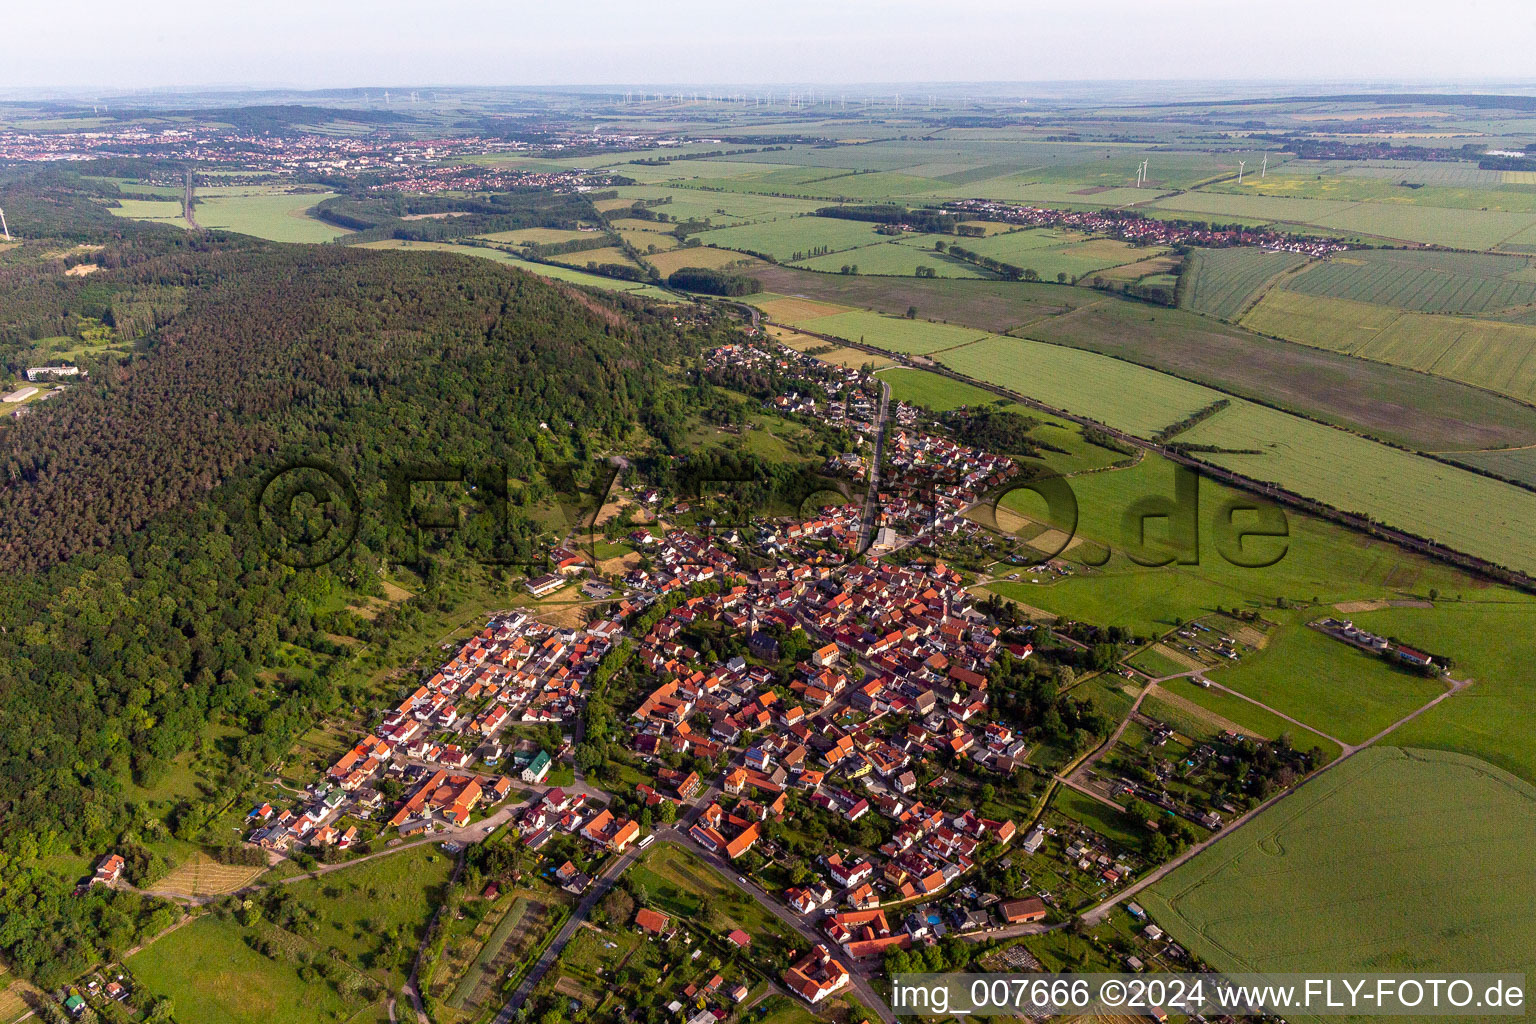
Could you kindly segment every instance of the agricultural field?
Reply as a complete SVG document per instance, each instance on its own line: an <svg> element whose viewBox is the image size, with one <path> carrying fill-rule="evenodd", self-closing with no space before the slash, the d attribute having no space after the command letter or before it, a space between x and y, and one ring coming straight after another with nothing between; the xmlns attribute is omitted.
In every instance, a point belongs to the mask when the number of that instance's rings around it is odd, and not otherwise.
<svg viewBox="0 0 1536 1024"><path fill-rule="evenodd" d="M657 213L667 215L674 221L704 221L723 227L736 224L796 217L812 213L825 204L808 200L740 193L707 192L695 189L652 186L626 186L616 189L621 199L607 201L599 208L612 209L607 203L623 204L641 200L650 202Z"/></svg>
<svg viewBox="0 0 1536 1024"><path fill-rule="evenodd" d="M535 227L485 234L477 237L486 241L523 246L530 245L557 244L592 237L592 232L563 229Z"/></svg>
<svg viewBox="0 0 1536 1024"><path fill-rule="evenodd" d="M181 227L186 227L181 200L153 200L123 199L118 201L118 206L108 208L111 214L130 219L163 223Z"/></svg>
<svg viewBox="0 0 1536 1024"><path fill-rule="evenodd" d="M760 262L754 258L735 251L702 246L693 246L671 249L663 252L645 255L646 261L665 277L683 267L700 267L712 269L721 269L738 265L749 268L757 266Z"/></svg>
<svg viewBox="0 0 1536 1024"><path fill-rule="evenodd" d="M1158 247L1137 246L1109 238L1089 238L1069 232L1034 229L987 237L979 240L961 239L956 243L967 249L1022 267L1034 270L1045 280L1056 280L1061 273L1070 281L1105 270L1165 254L1168 250Z"/></svg>
<svg viewBox="0 0 1536 1024"><path fill-rule="evenodd" d="M811 354L821 361L850 368L857 368L868 365L877 369L893 365L892 359L858 349L831 344L822 338L809 335L787 328L768 326L765 333L794 350Z"/></svg>
<svg viewBox="0 0 1536 1024"><path fill-rule="evenodd" d="M795 217L703 232L695 236L702 244L765 255L780 261L809 258L823 248L835 253L881 241L882 237L876 234L872 223L824 217Z"/></svg>
<svg viewBox="0 0 1536 1024"><path fill-rule="evenodd" d="M925 320L883 315L860 311L854 311L789 321L794 326L809 331L841 338L900 353L931 353L966 345L985 337L984 331L934 323Z"/></svg>
<svg viewBox="0 0 1536 1024"><path fill-rule="evenodd" d="M1516 449L1450 454L1448 458L1505 478L1536 486L1536 446Z"/></svg>
<svg viewBox="0 0 1536 1024"><path fill-rule="evenodd" d="M1202 214L1225 221L1229 218L1320 227L1348 236L1423 243L1478 250L1492 249L1536 227L1536 211L1526 212L1474 209L1457 209L1387 202L1342 201L1209 192L1189 192L1155 201L1154 208L1171 212Z"/></svg>
<svg viewBox="0 0 1536 1024"><path fill-rule="evenodd" d="M1244 326L1292 341L1413 370L1492 391L1529 403L1536 400L1536 326L1459 316L1406 312L1390 307L1278 289L1267 295L1244 320Z"/></svg>
<svg viewBox="0 0 1536 1024"><path fill-rule="evenodd" d="M1350 300L1428 313L1484 314L1536 302L1536 261L1520 256L1491 254L1379 249L1346 251L1319 262L1286 280L1286 289L1309 295Z"/></svg>
<svg viewBox="0 0 1536 1024"><path fill-rule="evenodd" d="M1022 339L991 337L979 342L939 353L937 359L947 367L973 378L994 383L1062 410L1146 437L1222 397L1218 392L1136 365L1086 351Z"/></svg>
<svg viewBox="0 0 1536 1024"><path fill-rule="evenodd" d="M1189 255L1185 268L1181 306L1196 311L1234 322L1281 274L1307 263L1307 258L1299 254L1251 247L1229 247L1216 249L1196 249Z"/></svg>
<svg viewBox="0 0 1536 1024"><path fill-rule="evenodd" d="M1141 903L1170 935L1220 970L1300 971L1324 962L1339 971L1536 971L1536 883L1522 870L1528 837L1536 831L1536 789L1486 763L1456 754L1383 748L1366 750L1318 777L1142 894Z"/></svg>
<svg viewBox="0 0 1536 1024"><path fill-rule="evenodd" d="M1528 528L1536 513L1536 494L1253 403L1237 402L1180 435L1180 441L1260 454L1208 454L1206 460L1257 480L1274 483L1343 510L1365 514L1381 522L1493 562L1527 572L1536 570L1536 534Z"/></svg>
<svg viewBox="0 0 1536 1024"><path fill-rule="evenodd" d="M613 264L631 267L636 265L624 249L615 245L608 247L584 250L565 254L546 257L550 261L579 268L594 264Z"/></svg>
<svg viewBox="0 0 1536 1024"><path fill-rule="evenodd" d="M1314 297L1283 289L1274 289L1265 295L1242 319L1242 325L1254 331L1291 341L1345 354L1354 354L1385 331L1402 316L1401 310L1343 299Z"/></svg>
<svg viewBox="0 0 1536 1024"><path fill-rule="evenodd" d="M879 275L903 277L913 277L919 268L931 269L936 277L970 279L993 277L986 270L945 254L907 244L899 238L795 262L794 266L825 273L839 273L845 267L857 268L850 271L862 275Z"/></svg>
<svg viewBox="0 0 1536 1024"><path fill-rule="evenodd" d="M146 887L154 892L192 898L229 893L251 884L266 871L266 866L223 865L201 853L194 853L165 876L154 881Z"/></svg>
<svg viewBox="0 0 1536 1024"><path fill-rule="evenodd" d="M806 272L765 263L752 271L771 294L753 302L793 297L792 302L855 305L899 315L914 305L922 318L972 326L994 333L1022 330L1030 337L1118 357L1235 394L1261 400L1399 444L1424 450L1467 450L1520 446L1536 435L1536 409L1455 381L1269 338L1183 310L1167 309L1107 296L1087 289L1041 283L871 278ZM771 315L793 322L789 313Z"/></svg>

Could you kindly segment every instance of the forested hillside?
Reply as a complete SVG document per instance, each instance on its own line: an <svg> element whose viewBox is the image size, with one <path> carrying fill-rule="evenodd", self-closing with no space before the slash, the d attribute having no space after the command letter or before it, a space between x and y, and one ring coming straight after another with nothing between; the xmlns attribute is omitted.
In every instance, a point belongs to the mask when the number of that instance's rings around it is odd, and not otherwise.
<svg viewBox="0 0 1536 1024"><path fill-rule="evenodd" d="M257 770L287 749L296 733L341 697L327 673L291 678L262 672L282 642L325 648L320 608L335 597L378 592L378 566L414 558L424 580L434 573L386 511L386 477L398 465L451 461L506 465L511 481L512 531L531 538L538 530L523 511L548 493L547 473L578 480L614 444L677 429L651 400L674 386L668 370L711 340L712 331L685 332L639 302L590 296L482 261L456 257L290 246L152 230L121 234L73 217L66 201L53 204L57 238L106 246L85 255L103 267L87 277L65 278L60 259L14 267L0 278L0 334L15 346L75 315L98 316L125 294L177 296L153 316L135 352L0 432L0 901L0 948L12 966L47 983L150 926L151 910L127 895L98 892L74 901L52 876L30 868L40 855L132 845L138 827L125 783L153 784L215 717L239 727L233 772ZM334 463L355 480L367 513L349 554L318 570L296 570L272 560L248 516L261 473L305 457ZM193 804L173 823L179 837L223 842L200 834L209 810ZM443 559L464 556L461 538L439 540ZM373 623L378 630L412 611L409 601Z"/></svg>

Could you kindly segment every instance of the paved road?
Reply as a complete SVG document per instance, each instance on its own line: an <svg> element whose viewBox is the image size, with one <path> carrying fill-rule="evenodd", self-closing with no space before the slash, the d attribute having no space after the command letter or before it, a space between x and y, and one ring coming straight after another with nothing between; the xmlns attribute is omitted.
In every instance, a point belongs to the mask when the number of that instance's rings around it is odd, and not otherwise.
<svg viewBox="0 0 1536 1024"><path fill-rule="evenodd" d="M1363 743L1355 746L1345 746L1341 756L1319 769L1301 783L1272 796L1238 818L1210 838L1196 844L1136 882L1080 915L1088 924L1095 924L1103 920L1113 907L1151 886L1207 848L1233 834L1264 811L1311 784L1324 773L1340 765L1359 752L1375 744L1395 730L1413 720L1472 684L1472 679L1452 680L1450 688L1390 725Z"/></svg>
<svg viewBox="0 0 1536 1024"><path fill-rule="evenodd" d="M873 538L883 452L888 430L890 387L884 380L880 380L881 391L874 450L872 455L868 487L862 515L858 551L862 553L868 549Z"/></svg>
<svg viewBox="0 0 1536 1024"><path fill-rule="evenodd" d="M560 957L563 951L598 903L611 889L619 877L640 855L639 847L634 847L616 859L598 876L539 959L529 970L517 988L495 1017L494 1024L509 1024L530 994Z"/></svg>
<svg viewBox="0 0 1536 1024"><path fill-rule="evenodd" d="M684 833L658 836L658 841L671 843L686 848L718 872L729 884L746 894L811 944L826 943L834 946L834 951L849 969L854 991L865 1005L874 1012L887 1024L894 1024L895 1016L886 1001L874 988L857 962L852 962L839 950L802 915L771 897L759 887L744 881L733 866L727 861L698 844Z"/></svg>
<svg viewBox="0 0 1536 1024"><path fill-rule="evenodd" d="M1361 514L1342 511L1317 500L1238 473L1162 444L1113 428L1090 418L1069 412L994 383L968 376L936 362L915 363L909 355L798 327L800 333L896 360L899 366L917 366L929 372L957 380L1034 409L1081 425L1098 429L1122 441L1194 469L1209 478L1336 523L1485 577L1527 591L1536 591L1536 577L1498 565L1420 537L1384 526Z"/></svg>

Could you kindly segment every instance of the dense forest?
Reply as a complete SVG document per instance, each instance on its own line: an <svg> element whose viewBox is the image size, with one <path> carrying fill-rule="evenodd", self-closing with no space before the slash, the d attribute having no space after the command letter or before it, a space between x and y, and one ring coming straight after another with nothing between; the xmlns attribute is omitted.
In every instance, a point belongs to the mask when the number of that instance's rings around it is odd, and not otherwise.
<svg viewBox="0 0 1536 1024"><path fill-rule="evenodd" d="M387 479L401 466L491 466L504 478L511 533L533 538L532 504L551 496L553 479L580 484L610 448L681 430L684 405L657 400L676 385L667 368L726 338L714 327L683 329L641 300L582 292L482 261L453 256L278 245L214 233L192 234L114 221L79 192L41 188L35 179L0 189L12 225L64 252L75 241L100 269L88 277L65 278L62 258L37 260L0 271L0 337L12 352L71 317L115 318L114 304L151 296L134 350L0 433L0 949L17 971L51 985L165 922L156 901L96 889L83 899L36 864L72 850L93 856L113 847L132 853L147 824L125 794L128 782L153 787L176 755L200 742L212 718L235 725L230 787L284 753L302 730L345 697L328 673L267 672L285 644L324 650L327 617L354 595L379 592L380 567L408 563L431 588L437 562L477 556L462 533L432 538L424 551L389 498ZM250 519L264 474L298 460L320 460L341 468L355 483L362 509L356 542L322 569L296 570L277 560ZM201 841L214 809L193 805L169 823L179 839ZM417 612L418 595L370 623L380 633Z"/></svg>

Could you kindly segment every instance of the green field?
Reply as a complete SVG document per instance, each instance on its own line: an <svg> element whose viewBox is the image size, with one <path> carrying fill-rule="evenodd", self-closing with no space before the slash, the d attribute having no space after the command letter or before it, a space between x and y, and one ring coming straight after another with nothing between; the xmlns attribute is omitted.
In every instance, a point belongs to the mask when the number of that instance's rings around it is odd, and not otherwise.
<svg viewBox="0 0 1536 1024"><path fill-rule="evenodd" d="M1421 312L1471 314L1487 313L1536 302L1536 268L1528 257L1492 254L1380 249L1349 251L1319 262L1285 282L1288 289L1310 295L1353 300Z"/></svg>
<svg viewBox="0 0 1536 1024"><path fill-rule="evenodd" d="M1391 735L1394 743L1443 749L1480 757L1530 781L1536 782L1536 750L1530 741L1529 723L1536 717L1536 664L1529 656L1529 646L1519 639L1536 634L1536 598L1499 589L1468 593L1458 589L1451 600L1439 600L1434 608L1395 607L1351 616L1361 627L1400 639L1454 659L1453 676L1471 679L1473 684Z"/></svg>
<svg viewBox="0 0 1536 1024"><path fill-rule="evenodd" d="M1208 671L1208 678L1252 698L1329 735L1353 744L1364 742L1446 690L1438 680L1427 679L1305 626L1302 621L1314 613L1300 613L1278 629L1266 647L1245 655L1237 664Z"/></svg>
<svg viewBox="0 0 1536 1024"><path fill-rule="evenodd" d="M150 200L124 199L118 201L118 206L109 209L113 215L131 219L173 224L177 226L185 227L186 223L183 217L183 207L180 200Z"/></svg>
<svg viewBox="0 0 1536 1024"><path fill-rule="evenodd" d="M490 241L516 245L533 245L554 244L593 237L593 233L574 230L535 227L492 233L476 237Z"/></svg>
<svg viewBox="0 0 1536 1024"><path fill-rule="evenodd" d="M1388 748L1367 750L1318 777L1142 894L1141 902L1170 935L1219 969L1255 971L1536 971L1536 882L1526 868L1530 835L1536 834L1536 789L1480 761L1450 754Z"/></svg>
<svg viewBox="0 0 1536 1024"><path fill-rule="evenodd" d="M975 327L994 333L1026 332L1029 337L1110 355L1376 436L1392 442L1426 450L1460 450L1520 446L1536 435L1536 409L1455 381L1268 338L1194 313L1109 297L1087 289L1040 283L872 278L810 273L783 266L763 265L752 270L770 292L901 314L914 305L920 317Z"/></svg>
<svg viewBox="0 0 1536 1024"><path fill-rule="evenodd" d="M1344 354L1353 354L1378 337L1402 316L1402 311L1393 308L1348 300L1310 296L1283 289L1275 289L1266 294L1242 319L1243 326L1262 333Z"/></svg>
<svg viewBox="0 0 1536 1024"><path fill-rule="evenodd" d="M1286 736L1297 750L1320 749L1326 761L1332 761L1342 754L1342 747L1337 743L1311 730L1302 728L1240 697L1212 688L1199 687L1185 679L1175 679L1157 685L1174 696L1186 700L1244 729L1271 740ZM1147 711L1157 718L1155 711Z"/></svg>
<svg viewBox="0 0 1536 1024"><path fill-rule="evenodd" d="M781 261L811 257L817 248L824 247L834 253L881 241L872 223L824 217L797 217L708 231L696 235L702 244L762 254Z"/></svg>
<svg viewBox="0 0 1536 1024"><path fill-rule="evenodd" d="M250 948L243 939L248 932L233 921L204 917L176 930L126 961L145 992L171 998L178 1024L314 1024L318 1022L376 1022L388 1019L382 1003L372 1008L345 1002L329 983L300 979L297 963L272 960Z"/></svg>
<svg viewBox="0 0 1536 1024"><path fill-rule="evenodd" d="M1307 257L1294 253L1236 246L1223 248L1194 250L1186 261L1181 305L1196 312L1206 313L1227 320L1235 320L1276 277L1307 262Z"/></svg>
<svg viewBox="0 0 1536 1024"><path fill-rule="evenodd" d="M1078 349L1015 338L993 337L937 355L939 361L957 372L1007 388L1062 410L1146 437L1220 398L1219 392L1129 363Z"/></svg>
<svg viewBox="0 0 1536 1024"><path fill-rule="evenodd" d="M1507 484L1259 405L1239 401L1180 435L1180 441L1239 450L1256 450L1261 454L1208 454L1202 458L1259 481L1271 482L1343 510L1359 513L1486 560L1523 571L1536 571L1536 532L1529 527L1536 514L1536 495Z"/></svg>
<svg viewBox="0 0 1536 1024"><path fill-rule="evenodd" d="M1229 218L1316 226L1352 236L1425 243L1465 249L1490 249L1536 226L1536 212L1511 212L1495 210L1445 208L1389 202L1366 202L1205 192L1189 192L1155 202L1160 210L1200 214L1225 222Z"/></svg>
<svg viewBox="0 0 1536 1024"><path fill-rule="evenodd" d="M1412 369L1496 391L1524 401L1536 400L1536 326L1460 316L1416 313L1344 299L1305 295L1285 289L1269 293L1244 320L1245 326L1297 342Z"/></svg>
<svg viewBox="0 0 1536 1024"><path fill-rule="evenodd" d="M845 313L790 320L791 325L807 330L865 344L898 353L931 353L966 345L987 336L979 330L863 311Z"/></svg>
<svg viewBox="0 0 1536 1024"><path fill-rule="evenodd" d="M425 925L451 871L451 859L431 844L423 844L411 849L383 856L312 880L293 883L287 889L308 908L315 911L318 930L311 937L324 948L336 947L354 963L368 968L385 932L397 927L414 938Z"/></svg>
<svg viewBox="0 0 1536 1024"><path fill-rule="evenodd" d="M1071 233L1037 229L996 235L982 239L961 239L958 243L964 248L1025 268L1035 270L1043 280L1056 280L1061 273L1070 281L1106 269L1132 263L1166 253L1166 249L1158 247L1140 247L1109 238L1089 238Z"/></svg>
<svg viewBox="0 0 1536 1024"><path fill-rule="evenodd" d="M193 213L200 227L224 229L282 242L326 242L347 234L347 230L307 216L304 212L334 194L330 193L270 193L242 190L236 194L205 196L205 190L199 189Z"/></svg>
<svg viewBox="0 0 1536 1024"><path fill-rule="evenodd" d="M1126 458L1123 454L1086 441L1079 426L1016 403L1010 403L983 389L930 371L903 367L891 367L877 371L877 376L891 385L893 399L923 406L938 412L948 411L965 406L988 406L1010 410L1035 419L1040 424L1031 431L1031 437L1049 446L1039 458L1057 472L1067 474L1097 470Z"/></svg>
<svg viewBox="0 0 1536 1024"><path fill-rule="evenodd" d="M913 277L919 267L931 268L936 276L947 278L985 278L993 276L981 268L935 251L893 240L836 252L797 262L795 266L826 273L839 273L844 266L856 266L859 275L883 275Z"/></svg>
<svg viewBox="0 0 1536 1024"><path fill-rule="evenodd" d="M1220 516L1232 501L1252 502L1246 495L1209 480L1200 480L1196 521L1200 529L1198 565L1141 566L1127 558L1123 520L1128 509L1149 496L1175 494L1174 465L1150 455L1133 467L1079 476L1069 480L1077 502L1077 534L1085 542L1065 555L1080 562L1101 562L1106 544L1113 549L1109 561L1050 584L992 583L989 588L1052 613L1096 623L1124 625L1144 635L1161 634L1181 620L1197 618L1223 606L1249 610L1272 609L1277 598L1326 604L1342 601L1396 597L1405 592L1424 593L1433 586L1446 594L1471 592L1474 584L1460 572L1309 516L1287 515L1287 538L1249 540L1243 547L1249 563L1284 553L1275 564L1262 568L1238 566L1224 557L1215 530ZM1051 521L1045 502L1030 491L1014 490L1003 501L1004 507L1043 523ZM1155 520L1148 530L1149 555L1161 554ZM1070 523L1051 524L1065 529Z"/></svg>
<svg viewBox="0 0 1536 1024"><path fill-rule="evenodd" d="M1455 460L1504 477L1536 486L1536 447L1526 447L1520 449L1471 453L1459 453L1449 457Z"/></svg>

